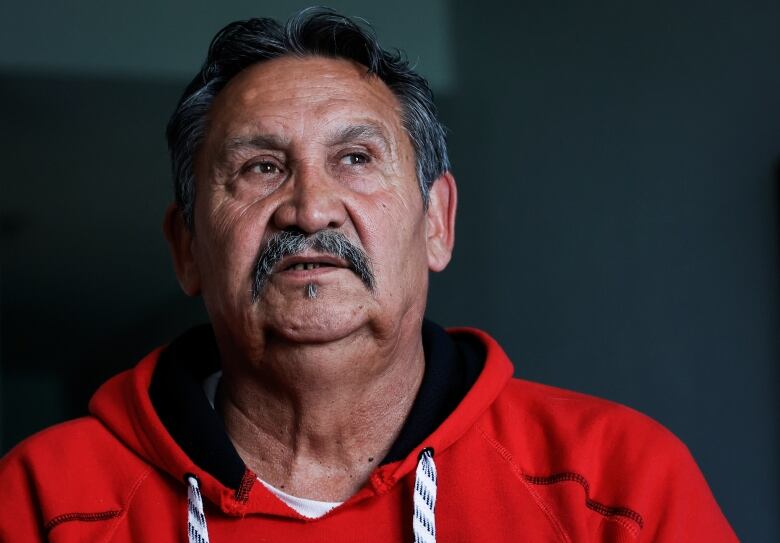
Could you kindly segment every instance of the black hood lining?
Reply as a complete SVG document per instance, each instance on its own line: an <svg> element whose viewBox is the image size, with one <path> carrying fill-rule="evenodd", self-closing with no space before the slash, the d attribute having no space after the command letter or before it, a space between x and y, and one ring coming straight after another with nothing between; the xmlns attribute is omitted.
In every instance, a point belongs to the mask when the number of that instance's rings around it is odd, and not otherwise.
<svg viewBox="0 0 780 543"><path fill-rule="evenodd" d="M209 473L230 489L239 489L246 468L228 436L221 418L208 401L203 389L203 380L212 373L220 369L219 356L211 325L203 325L190 330L172 342L162 353L155 369L149 389L150 399L161 421L174 440L197 466Z"/></svg>
<svg viewBox="0 0 780 543"><path fill-rule="evenodd" d="M443 328L430 321L424 320L422 330L423 345L425 356L425 368L420 387L409 414L399 434L382 463L385 464L402 460L438 428L454 410L475 382L484 365L485 355L485 348L475 337L464 334L450 336Z"/></svg>

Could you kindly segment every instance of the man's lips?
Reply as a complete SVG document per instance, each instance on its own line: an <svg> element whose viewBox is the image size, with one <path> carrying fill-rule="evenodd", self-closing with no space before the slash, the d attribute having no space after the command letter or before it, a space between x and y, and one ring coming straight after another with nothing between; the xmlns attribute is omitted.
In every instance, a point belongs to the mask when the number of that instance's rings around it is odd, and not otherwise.
<svg viewBox="0 0 780 543"><path fill-rule="evenodd" d="M307 271L333 268L352 269L346 261L330 255L294 255L296 256L287 257L281 260L274 268L273 273L277 273L295 271Z"/></svg>

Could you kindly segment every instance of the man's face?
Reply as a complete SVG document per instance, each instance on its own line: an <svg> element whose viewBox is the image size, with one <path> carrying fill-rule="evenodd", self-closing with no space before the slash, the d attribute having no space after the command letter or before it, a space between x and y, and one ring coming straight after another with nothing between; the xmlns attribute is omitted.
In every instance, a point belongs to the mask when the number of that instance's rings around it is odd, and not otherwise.
<svg viewBox="0 0 780 543"><path fill-rule="evenodd" d="M340 59L284 57L253 66L234 77L216 98L209 113L207 134L195 160L196 194L193 235L180 236L177 269L184 288L190 293L201 291L216 331L250 339L273 336L296 342L325 342L345 338L361 330L370 335L390 335L406 320L419 320L425 308L428 269L441 269L446 265L451 247L451 231L442 251L441 230L451 230L454 212L454 185L448 176L446 188L436 191L434 204L425 212L415 173L415 154L402 125L398 100L379 78L366 76L365 67ZM375 280L373 290L343 261L321 251L313 248L275 263L261 289L253 297L256 263L271 237L287 230L309 235L325 230L336 230L365 253ZM444 189L453 193L451 202L437 203Z"/></svg>

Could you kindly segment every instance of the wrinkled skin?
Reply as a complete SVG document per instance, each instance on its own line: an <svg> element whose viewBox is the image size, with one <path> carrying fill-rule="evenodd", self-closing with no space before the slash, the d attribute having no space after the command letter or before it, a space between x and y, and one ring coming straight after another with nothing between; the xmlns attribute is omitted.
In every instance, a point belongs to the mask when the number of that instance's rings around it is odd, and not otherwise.
<svg viewBox="0 0 780 543"><path fill-rule="evenodd" d="M420 382L424 362L419 329L426 302L428 272L442 270L449 261L454 240L455 183L447 172L432 185L430 206L425 210L416 177L414 151L401 123L399 102L383 82L366 74L365 68L345 60L283 57L248 68L231 80L212 105L206 136L195 157L196 195L193 232L187 229L174 205L167 211L165 228L182 288L190 295L202 294L217 337L224 371L219 401L230 435L246 462L266 480L308 497L342 498L355 491L368 468L357 468L356 450L380 458L402 425ZM310 270L290 270L291 259L281 261L255 303L251 296L254 264L268 236L289 228L310 234L322 229L338 229L368 254L377 283L372 293L348 267L306 251L307 262L323 261L326 266ZM333 472L351 471L350 481L334 482ZM305 296L309 283L317 285L316 299Z"/></svg>

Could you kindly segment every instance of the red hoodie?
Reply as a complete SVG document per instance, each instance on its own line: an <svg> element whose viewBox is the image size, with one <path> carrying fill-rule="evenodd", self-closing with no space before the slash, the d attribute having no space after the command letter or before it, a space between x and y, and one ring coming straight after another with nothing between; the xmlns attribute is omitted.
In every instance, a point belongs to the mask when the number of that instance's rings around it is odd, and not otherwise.
<svg viewBox="0 0 780 543"><path fill-rule="evenodd" d="M195 416L169 411L153 402L155 374L160 374L162 348L150 353L133 369L116 376L99 389L90 403L90 416L47 429L21 443L0 462L0 541L5 542L142 542L187 541L188 495L185 477L192 473L200 482L211 543L279 541L411 541L415 469L422 448L433 448L438 481L435 517L437 542L655 542L706 541L712 543L738 541L686 447L658 423L628 408L588 396L512 378L513 367L496 341L478 330L450 331L450 336L478 343L484 354L478 377L447 417L399 459L388 457L354 496L320 519L306 519L273 496L240 461L224 435L218 439L197 432L199 421L218 416L195 410ZM155 393L181 404L172 384ZM175 420L192 418L194 433L174 427ZM229 448L227 460L220 448Z"/></svg>

